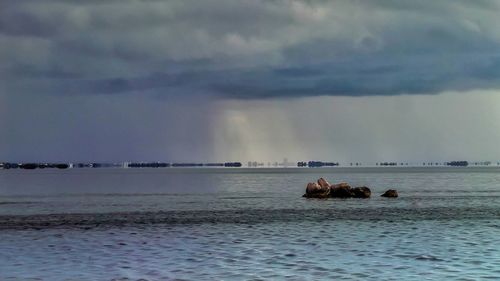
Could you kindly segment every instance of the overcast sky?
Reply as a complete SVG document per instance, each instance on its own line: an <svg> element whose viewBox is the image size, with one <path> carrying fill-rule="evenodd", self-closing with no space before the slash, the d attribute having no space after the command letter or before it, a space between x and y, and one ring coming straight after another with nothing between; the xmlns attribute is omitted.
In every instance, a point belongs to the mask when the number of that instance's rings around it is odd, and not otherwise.
<svg viewBox="0 0 500 281"><path fill-rule="evenodd" d="M372 161L391 161L500 160L500 2L483 0L467 1L377 1L222 0L136 1L119 0L99 1L0 0L0 161L275 161L287 157L291 160Z"/></svg>

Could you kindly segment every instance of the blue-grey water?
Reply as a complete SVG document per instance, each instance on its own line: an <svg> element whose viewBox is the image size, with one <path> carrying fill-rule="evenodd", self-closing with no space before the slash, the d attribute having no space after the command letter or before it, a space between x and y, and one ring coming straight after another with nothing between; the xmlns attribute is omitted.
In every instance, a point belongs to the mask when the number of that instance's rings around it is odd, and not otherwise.
<svg viewBox="0 0 500 281"><path fill-rule="evenodd" d="M83 169L61 170L0 170L0 280L317 280L477 280L500 279L500 168L447 168L308 169ZM319 200L302 198L306 183L325 176L330 182L348 181L353 186L367 185L372 189L372 199L337 199ZM388 188L396 188L401 195L396 200L378 197Z"/></svg>

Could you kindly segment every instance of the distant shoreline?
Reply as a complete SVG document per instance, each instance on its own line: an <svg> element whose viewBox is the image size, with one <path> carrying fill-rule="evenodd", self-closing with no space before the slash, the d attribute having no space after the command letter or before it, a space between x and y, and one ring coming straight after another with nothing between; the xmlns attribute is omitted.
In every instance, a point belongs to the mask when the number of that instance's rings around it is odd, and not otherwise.
<svg viewBox="0 0 500 281"><path fill-rule="evenodd" d="M500 172L500 166L480 166L458 167L443 166L439 167L424 166L384 167L320 167L316 168L298 167L257 167L253 168L245 167L238 168L218 167L179 167L157 168L121 168L117 167L101 168L89 168L57 169L40 169L32 170L16 169L0 170L0 174L22 174L24 175L45 173L50 174L75 173L75 174L92 172L97 173L121 172L126 173L247 173L251 174L272 173L301 173L310 174L333 173L411 173L446 172L450 173L459 172L468 172L489 173Z"/></svg>

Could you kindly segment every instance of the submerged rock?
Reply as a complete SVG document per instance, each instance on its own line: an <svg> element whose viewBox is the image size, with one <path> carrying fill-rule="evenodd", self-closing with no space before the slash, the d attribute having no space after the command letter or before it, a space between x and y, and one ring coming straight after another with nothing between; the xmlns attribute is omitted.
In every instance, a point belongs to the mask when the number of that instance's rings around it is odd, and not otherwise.
<svg viewBox="0 0 500 281"><path fill-rule="evenodd" d="M388 189L390 190L384 191L386 192L382 194L381 197L396 198L398 197L398 193L397 190L392 189Z"/></svg>
<svg viewBox="0 0 500 281"><path fill-rule="evenodd" d="M352 189L352 193L354 198L370 198L371 194L371 190L367 187L365 186L361 186L363 187L354 187L356 188Z"/></svg>

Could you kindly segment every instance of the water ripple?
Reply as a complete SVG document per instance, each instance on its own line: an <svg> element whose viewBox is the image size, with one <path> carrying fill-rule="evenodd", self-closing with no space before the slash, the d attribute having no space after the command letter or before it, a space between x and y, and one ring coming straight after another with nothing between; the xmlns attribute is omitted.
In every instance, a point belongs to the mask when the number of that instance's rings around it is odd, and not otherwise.
<svg viewBox="0 0 500 281"><path fill-rule="evenodd" d="M358 208L346 211L342 209L307 209L303 210L291 209L254 209L187 211L130 212L102 213L68 214L26 215L0 216L0 229L7 229L67 227L82 227L87 229L100 226L111 226L165 224L173 225L180 224L201 224L210 223L217 224L221 223L226 224L230 223L249 224L277 222L291 222L310 221L319 222L332 220L377 221L397 222L403 220L413 221L428 220L486 220L500 218L500 208L467 208L451 207L419 208L415 209L409 208ZM387 230L379 234L379 239L392 235ZM472 246L476 245L474 241L467 241ZM496 228L497 224L490 226Z"/></svg>

